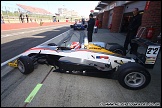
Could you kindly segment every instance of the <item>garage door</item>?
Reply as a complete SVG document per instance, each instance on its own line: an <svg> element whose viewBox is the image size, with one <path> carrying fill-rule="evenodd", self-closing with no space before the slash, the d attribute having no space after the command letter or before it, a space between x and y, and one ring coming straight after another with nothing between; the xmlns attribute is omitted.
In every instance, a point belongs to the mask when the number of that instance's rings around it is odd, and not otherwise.
<svg viewBox="0 0 162 108"><path fill-rule="evenodd" d="M110 10L108 23L108 27L111 23L112 21L113 12L113 9L111 10Z"/></svg>

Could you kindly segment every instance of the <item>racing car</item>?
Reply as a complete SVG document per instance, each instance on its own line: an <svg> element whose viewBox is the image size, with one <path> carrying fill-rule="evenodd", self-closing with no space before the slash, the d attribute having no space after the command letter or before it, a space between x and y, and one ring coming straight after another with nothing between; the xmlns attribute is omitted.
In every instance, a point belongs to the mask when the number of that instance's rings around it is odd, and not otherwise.
<svg viewBox="0 0 162 108"><path fill-rule="evenodd" d="M78 22L73 25L71 25L69 26L75 30L85 30L86 27L87 29L87 25L85 25L79 22Z"/></svg>
<svg viewBox="0 0 162 108"><path fill-rule="evenodd" d="M74 42L70 47L68 46L59 46L54 43L49 43L48 45L44 45L31 48L23 53L17 60L17 63L19 71L23 74L28 74L34 71L35 64L36 65L40 63L41 64L46 64L51 65L58 69L61 72L75 74L79 72L83 75L87 73L94 72L94 71L99 73L103 72L104 73L108 73L113 70L113 74L121 85L122 86L127 89L134 90L138 90L144 88L149 84L151 80L151 76L147 69L144 66L149 62L144 62L143 66L141 60L126 56L126 52L123 46L117 44L113 44L101 42L88 42L86 37L81 45L79 42ZM148 51L150 54L150 49ZM153 64L149 64L147 65L151 65Z"/></svg>

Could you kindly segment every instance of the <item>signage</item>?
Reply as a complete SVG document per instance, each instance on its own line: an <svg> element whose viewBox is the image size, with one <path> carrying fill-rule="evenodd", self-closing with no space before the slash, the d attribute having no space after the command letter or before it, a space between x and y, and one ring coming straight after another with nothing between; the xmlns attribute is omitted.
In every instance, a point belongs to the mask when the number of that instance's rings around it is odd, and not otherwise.
<svg viewBox="0 0 162 108"><path fill-rule="evenodd" d="M148 10L150 3L150 1L147 1L146 3L145 10Z"/></svg>

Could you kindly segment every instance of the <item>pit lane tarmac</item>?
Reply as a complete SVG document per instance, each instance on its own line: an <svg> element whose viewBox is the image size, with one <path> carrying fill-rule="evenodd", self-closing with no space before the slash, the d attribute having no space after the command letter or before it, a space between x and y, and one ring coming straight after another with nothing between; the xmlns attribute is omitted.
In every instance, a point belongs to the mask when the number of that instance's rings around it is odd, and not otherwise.
<svg viewBox="0 0 162 108"><path fill-rule="evenodd" d="M52 70L53 70L54 66L53 67L52 65L50 70L41 82L42 83L38 83L37 85L27 98L25 101L25 103L24 107L26 107L28 103L29 104L31 102L34 97L41 87L42 87L43 83Z"/></svg>

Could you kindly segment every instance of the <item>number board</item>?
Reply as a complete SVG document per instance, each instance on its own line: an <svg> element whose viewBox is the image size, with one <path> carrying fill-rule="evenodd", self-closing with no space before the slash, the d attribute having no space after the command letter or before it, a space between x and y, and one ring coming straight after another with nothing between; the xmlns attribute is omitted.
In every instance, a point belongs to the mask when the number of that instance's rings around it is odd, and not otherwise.
<svg viewBox="0 0 162 108"><path fill-rule="evenodd" d="M146 53L146 57L157 57L158 53L160 49L160 46L148 46Z"/></svg>

